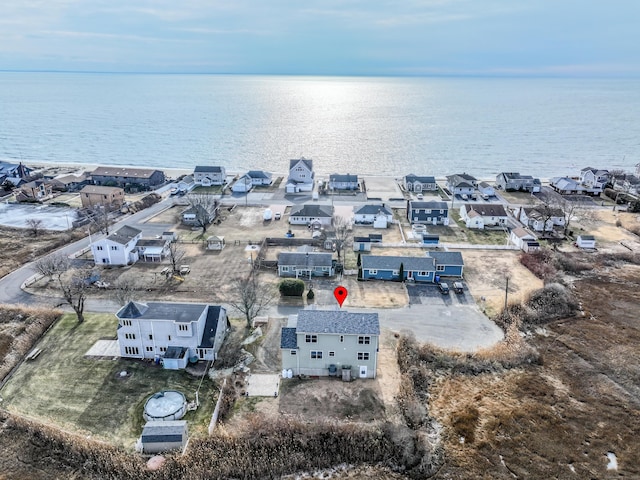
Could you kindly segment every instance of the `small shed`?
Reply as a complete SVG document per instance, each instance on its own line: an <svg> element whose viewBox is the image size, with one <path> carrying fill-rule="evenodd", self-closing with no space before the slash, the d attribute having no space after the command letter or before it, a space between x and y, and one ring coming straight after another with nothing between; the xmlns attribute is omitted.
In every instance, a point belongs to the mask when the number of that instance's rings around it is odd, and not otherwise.
<svg viewBox="0 0 640 480"><path fill-rule="evenodd" d="M207 249L210 250L222 250L225 246L225 241L223 236L215 236L215 235L207 238Z"/></svg>
<svg viewBox="0 0 640 480"><path fill-rule="evenodd" d="M431 234L426 234L426 233L422 235L423 243L424 244L438 244L439 242L439 235Z"/></svg>
<svg viewBox="0 0 640 480"><path fill-rule="evenodd" d="M371 251L371 241L370 237L354 237L353 242L353 251L364 251L368 252Z"/></svg>
<svg viewBox="0 0 640 480"><path fill-rule="evenodd" d="M576 242L576 246L580 248L589 249L595 249L596 247L596 241L594 236L592 235L579 235L577 238Z"/></svg>
<svg viewBox="0 0 640 480"><path fill-rule="evenodd" d="M171 450L180 450L184 448L188 439L188 429L187 422L183 420L175 421L148 421L143 428L142 434L138 442L139 449L146 454L164 452Z"/></svg>

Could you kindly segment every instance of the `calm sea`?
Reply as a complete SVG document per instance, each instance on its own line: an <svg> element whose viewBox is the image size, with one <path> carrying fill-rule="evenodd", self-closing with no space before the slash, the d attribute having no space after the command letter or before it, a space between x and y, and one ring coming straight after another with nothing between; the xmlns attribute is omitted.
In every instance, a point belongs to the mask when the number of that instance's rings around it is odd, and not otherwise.
<svg viewBox="0 0 640 480"><path fill-rule="evenodd" d="M318 173L356 173L400 176L409 173L440 176L463 171L485 178L506 170L546 177L576 173L583 166L632 169L640 160L640 79L408 78L248 76L45 73L0 73L0 158L33 162L114 164L188 169L200 164L223 165L234 172L252 168L285 173L290 158L312 158Z"/></svg>

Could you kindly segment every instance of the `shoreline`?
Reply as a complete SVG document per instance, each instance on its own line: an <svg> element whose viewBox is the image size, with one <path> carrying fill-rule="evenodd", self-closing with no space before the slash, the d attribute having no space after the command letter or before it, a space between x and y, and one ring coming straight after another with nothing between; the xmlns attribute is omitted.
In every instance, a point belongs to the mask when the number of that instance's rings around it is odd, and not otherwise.
<svg viewBox="0 0 640 480"><path fill-rule="evenodd" d="M174 180L181 176L194 174L193 169L162 167L153 167L118 164L70 163L29 162L22 162L27 166L37 171L40 170L49 171L57 169L62 170L57 176L64 176L72 174L80 174L84 172L90 172L99 167L118 168L131 168L151 170L159 170L164 172L167 178ZM395 181L401 181L403 177L391 175L382 175L364 174L354 173L361 178L391 179ZM227 177L239 175L243 175L248 170L227 170ZM477 180L494 183L497 177L476 176ZM274 177L282 177L286 180L288 173L270 171ZM328 179L330 174L318 174L316 171L316 179ZM441 177L435 176L436 182L446 182L446 177ZM542 183L549 184L551 177L549 178L539 178ZM405 175L411 174L416 172L407 172Z"/></svg>

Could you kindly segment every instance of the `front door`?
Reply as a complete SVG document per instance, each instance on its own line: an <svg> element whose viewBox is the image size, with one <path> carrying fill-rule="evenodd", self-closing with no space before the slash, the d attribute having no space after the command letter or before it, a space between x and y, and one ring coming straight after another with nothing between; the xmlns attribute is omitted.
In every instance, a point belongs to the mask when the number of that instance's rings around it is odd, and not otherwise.
<svg viewBox="0 0 640 480"><path fill-rule="evenodd" d="M360 366L359 369L359 377L362 378L367 378L367 366Z"/></svg>

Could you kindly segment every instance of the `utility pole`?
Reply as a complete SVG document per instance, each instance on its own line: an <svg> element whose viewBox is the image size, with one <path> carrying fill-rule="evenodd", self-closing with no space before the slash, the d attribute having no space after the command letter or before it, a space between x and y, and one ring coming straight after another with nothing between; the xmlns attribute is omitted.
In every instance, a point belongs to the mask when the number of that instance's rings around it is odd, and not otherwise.
<svg viewBox="0 0 640 480"><path fill-rule="evenodd" d="M505 297L504 312L508 311L507 310L508 302L508 290L509 280L509 276L506 277Z"/></svg>

